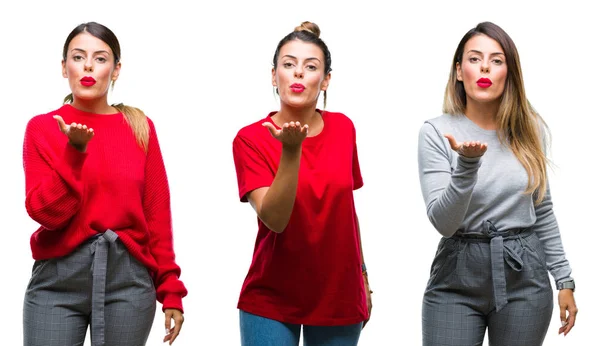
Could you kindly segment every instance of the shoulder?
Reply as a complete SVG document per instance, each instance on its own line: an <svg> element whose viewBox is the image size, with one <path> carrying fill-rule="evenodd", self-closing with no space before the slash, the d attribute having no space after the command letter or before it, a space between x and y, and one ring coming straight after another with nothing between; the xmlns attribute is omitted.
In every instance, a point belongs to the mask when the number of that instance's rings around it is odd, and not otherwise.
<svg viewBox="0 0 600 346"><path fill-rule="evenodd" d="M236 134L234 141L241 140L247 141L251 141L255 139L260 138L266 135L270 136L269 132L262 124L271 120L269 118L272 113L269 113L269 115L254 122L243 126Z"/></svg>
<svg viewBox="0 0 600 346"><path fill-rule="evenodd" d="M461 116L459 115L442 114L438 116L425 120L420 129L421 134L436 134L442 137L441 134L452 130L460 126Z"/></svg>
<svg viewBox="0 0 600 346"><path fill-rule="evenodd" d="M39 114L32 117L27 121L27 129L29 129L48 126L50 124L53 126L57 126L56 121L53 117L56 115L61 115L68 111L66 105L51 111L47 113Z"/></svg>
<svg viewBox="0 0 600 346"><path fill-rule="evenodd" d="M348 116L343 113L339 112L321 111L322 116L326 125L326 126L333 127L337 130L333 132L336 136L340 135L344 136L349 133L352 133L352 136L355 136L356 132L355 126L352 120ZM332 131L327 133L332 134Z"/></svg>
<svg viewBox="0 0 600 346"><path fill-rule="evenodd" d="M354 127L354 125L352 121L348 116L343 113L339 112L325 111L321 111L323 118L327 118L327 121L334 123L337 125L345 125L349 126Z"/></svg>

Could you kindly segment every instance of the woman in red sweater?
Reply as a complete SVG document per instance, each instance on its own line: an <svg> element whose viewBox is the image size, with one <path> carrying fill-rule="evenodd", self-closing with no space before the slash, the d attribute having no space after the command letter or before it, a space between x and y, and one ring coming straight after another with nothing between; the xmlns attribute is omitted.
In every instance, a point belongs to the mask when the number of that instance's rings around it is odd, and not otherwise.
<svg viewBox="0 0 600 346"><path fill-rule="evenodd" d="M171 223L170 196L166 172L154 124L141 110L121 104L109 105L107 101L108 88L117 80L121 68L119 43L113 32L101 24L91 22L79 25L68 36L63 49L62 74L68 80L72 93L65 98L65 104L57 110L33 117L27 124L24 140L23 157L26 182L26 207L28 214L41 226L32 235L30 243L35 262L25 296L23 318L24 346L42 345L47 346L82 345L90 324L92 345L145 345L153 322L157 300L162 303L165 315L166 341L173 342L178 335L183 322L182 298L188 293L180 279L180 268L175 261Z"/></svg>
<svg viewBox="0 0 600 346"><path fill-rule="evenodd" d="M351 120L341 113L324 111L316 108L320 93L324 92L324 102L331 75L331 55L325 43L319 38L320 30L315 23L305 22L280 41L273 59L272 82L280 97L280 110L241 129L233 141L233 153L237 176L240 200L251 204L258 216L258 232L252 262L242 288L239 300L241 340L243 346L298 345L302 326L305 345L333 346L338 345L350 346L357 344L362 329L369 318L371 307L370 291L362 254L359 225L354 206L353 191L363 185L357 154L355 129Z"/></svg>

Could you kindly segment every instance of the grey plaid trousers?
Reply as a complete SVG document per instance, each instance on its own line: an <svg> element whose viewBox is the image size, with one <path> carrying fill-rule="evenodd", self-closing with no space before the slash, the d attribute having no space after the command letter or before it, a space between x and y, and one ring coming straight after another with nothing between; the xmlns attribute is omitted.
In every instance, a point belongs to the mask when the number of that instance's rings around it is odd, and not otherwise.
<svg viewBox="0 0 600 346"><path fill-rule="evenodd" d="M83 345L88 325L91 329L91 343L95 346L112 346L116 345L137 346L145 345L153 322L156 306L156 292L148 270L133 257L129 253L114 231L108 230L101 235L93 237L78 247L74 252L64 257L34 262L32 275L25 294L23 316L24 346L48 346Z"/></svg>
<svg viewBox="0 0 600 346"><path fill-rule="evenodd" d="M548 329L553 309L553 293L550 283L543 249L536 233L530 230L498 232L491 223L486 223L481 235L458 234L450 238L441 238L431 269L431 273L423 299L422 314L422 333L424 346L469 346L482 345L487 327L489 344L493 346L534 346L542 344Z"/></svg>

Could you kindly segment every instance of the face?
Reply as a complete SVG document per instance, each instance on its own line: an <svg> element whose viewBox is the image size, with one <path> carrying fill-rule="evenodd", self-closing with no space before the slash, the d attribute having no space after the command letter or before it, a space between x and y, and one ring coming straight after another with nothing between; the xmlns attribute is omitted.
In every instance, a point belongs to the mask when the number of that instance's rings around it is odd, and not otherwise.
<svg viewBox="0 0 600 346"><path fill-rule="evenodd" d="M106 98L111 82L117 80L121 66L120 61L115 67L114 60L114 56L111 49L106 43L86 32L83 32L72 39L69 44L66 59L62 63L62 69L63 77L68 78L70 87L74 97L84 100L90 100Z"/></svg>
<svg viewBox="0 0 600 346"><path fill-rule="evenodd" d="M478 103L484 103L499 102L504 90L507 76L507 69L506 58L500 44L496 41L485 35L480 34L469 39L465 45L462 62L456 64L457 74L457 79L463 82L467 97L467 104L475 102Z"/></svg>
<svg viewBox="0 0 600 346"><path fill-rule="evenodd" d="M281 101L286 104L293 107L314 107L318 100L319 93L327 89L331 75L329 73L325 74L325 63L323 51L317 45L297 40L292 40L281 47L278 58L277 65L272 71L272 80L273 86L277 87Z"/></svg>

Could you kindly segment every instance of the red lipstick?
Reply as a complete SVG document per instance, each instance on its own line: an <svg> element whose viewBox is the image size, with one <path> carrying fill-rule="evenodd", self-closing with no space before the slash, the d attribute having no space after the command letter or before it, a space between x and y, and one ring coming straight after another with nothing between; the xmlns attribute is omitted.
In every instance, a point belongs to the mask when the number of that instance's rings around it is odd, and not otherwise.
<svg viewBox="0 0 600 346"><path fill-rule="evenodd" d="M294 93L300 93L304 91L305 90L305 86L302 84L299 83L295 83L291 85L290 88Z"/></svg>
<svg viewBox="0 0 600 346"><path fill-rule="evenodd" d="M96 83L96 81L93 77L89 76L84 76L86 77L81 78L80 82L82 85L87 87L92 86Z"/></svg>
<svg viewBox="0 0 600 346"><path fill-rule="evenodd" d="M482 88L487 88L491 87L493 83L492 82L490 79L486 78L481 78L477 81L477 85Z"/></svg>

